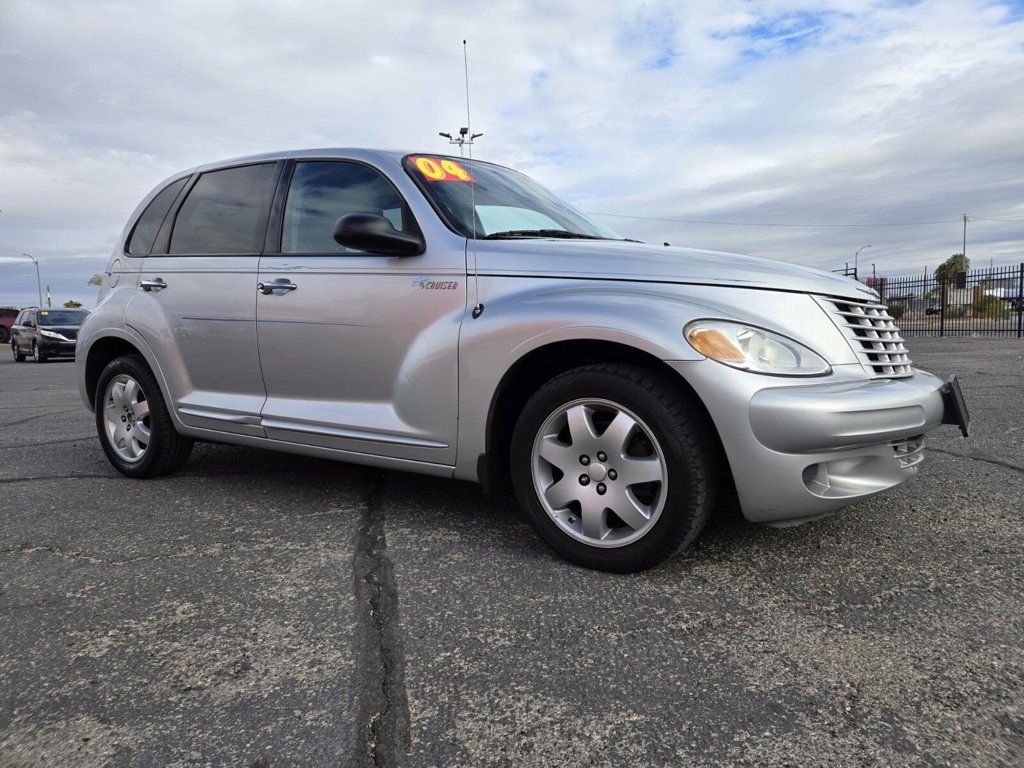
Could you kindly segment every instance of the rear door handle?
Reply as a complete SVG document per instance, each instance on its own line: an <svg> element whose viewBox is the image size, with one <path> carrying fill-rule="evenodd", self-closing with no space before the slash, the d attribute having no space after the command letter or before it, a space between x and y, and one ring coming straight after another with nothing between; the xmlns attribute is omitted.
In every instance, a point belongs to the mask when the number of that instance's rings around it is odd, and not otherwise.
<svg viewBox="0 0 1024 768"><path fill-rule="evenodd" d="M167 287L167 283L162 278L158 277L151 280L141 280L140 283L142 290L147 292L152 291L158 291Z"/></svg>
<svg viewBox="0 0 1024 768"><path fill-rule="evenodd" d="M257 288L259 292L265 295L269 295L275 291L291 291L295 290L299 287L286 278L280 278L269 282L263 282L261 281L257 283Z"/></svg>

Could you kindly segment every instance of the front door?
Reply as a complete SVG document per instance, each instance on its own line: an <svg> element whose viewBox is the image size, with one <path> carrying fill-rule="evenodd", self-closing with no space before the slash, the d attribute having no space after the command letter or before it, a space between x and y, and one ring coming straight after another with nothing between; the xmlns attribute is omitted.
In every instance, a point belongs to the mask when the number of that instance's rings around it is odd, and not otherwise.
<svg viewBox="0 0 1024 768"><path fill-rule="evenodd" d="M271 203L277 166L273 163L261 163L214 170L201 174L187 193L172 221L165 221L153 252L144 258L139 275L142 290L128 304L125 321L141 333L157 355L178 417L189 426L260 436L259 414L265 398L256 342L256 278L267 212Z"/></svg>
<svg viewBox="0 0 1024 768"><path fill-rule="evenodd" d="M399 231L416 231L417 225L396 188L380 171L362 162L309 160L295 162L280 223L280 251L261 258L259 279L269 292L257 295L257 327L259 354L267 396L261 422L269 438L442 465L454 465L457 428L458 379L457 352L459 331L466 304L464 252L428 246L424 255L405 257L373 255L344 248L333 240L333 227L340 215L364 211L386 216ZM273 288L274 281L293 287Z"/></svg>

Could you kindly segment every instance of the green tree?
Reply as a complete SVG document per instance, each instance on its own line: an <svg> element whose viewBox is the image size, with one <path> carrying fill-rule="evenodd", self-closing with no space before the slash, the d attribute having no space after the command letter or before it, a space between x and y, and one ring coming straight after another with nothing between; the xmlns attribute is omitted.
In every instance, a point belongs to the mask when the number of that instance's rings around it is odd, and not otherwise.
<svg viewBox="0 0 1024 768"><path fill-rule="evenodd" d="M102 275L97 273L90 277L87 283L89 285L94 285L98 286L102 285Z"/></svg>
<svg viewBox="0 0 1024 768"><path fill-rule="evenodd" d="M935 269L934 276L936 280L940 280L945 279L947 283L952 282L957 273L969 271L970 265L970 261L963 253L955 253Z"/></svg>
<svg viewBox="0 0 1024 768"><path fill-rule="evenodd" d="M80 308L83 306L80 302L73 300L69 300L64 303L64 308L75 309Z"/></svg>

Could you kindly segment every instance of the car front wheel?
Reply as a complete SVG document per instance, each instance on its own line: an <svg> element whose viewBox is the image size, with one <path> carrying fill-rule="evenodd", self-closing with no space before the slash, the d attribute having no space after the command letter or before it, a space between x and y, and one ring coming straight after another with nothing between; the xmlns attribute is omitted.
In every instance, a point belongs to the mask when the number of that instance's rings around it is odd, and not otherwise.
<svg viewBox="0 0 1024 768"><path fill-rule="evenodd" d="M145 478L171 473L183 465L191 453L194 441L176 432L164 399L155 378L143 359L135 354L117 358L110 362L101 374L96 391L95 408L97 429L103 449L110 462L117 470L130 477Z"/></svg>
<svg viewBox="0 0 1024 768"><path fill-rule="evenodd" d="M31 350L31 354L33 362L38 363L43 363L47 361L47 356L39 351L38 344L35 342L33 342Z"/></svg>
<svg viewBox="0 0 1024 768"><path fill-rule="evenodd" d="M713 507L718 475L713 429L699 405L672 380L638 366L602 363L570 370L551 380L533 395L519 417L512 441L512 477L517 498L535 529L551 548L574 563L601 570L631 572L654 566L693 541L703 528Z"/></svg>

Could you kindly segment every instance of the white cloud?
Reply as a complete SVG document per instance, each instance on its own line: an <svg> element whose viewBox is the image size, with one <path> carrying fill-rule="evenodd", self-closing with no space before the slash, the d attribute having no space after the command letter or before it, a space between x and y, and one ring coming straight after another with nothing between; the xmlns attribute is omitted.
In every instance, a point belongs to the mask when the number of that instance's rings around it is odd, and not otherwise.
<svg viewBox="0 0 1024 768"><path fill-rule="evenodd" d="M619 218L606 220L624 234L659 241L741 251L834 268L862 244L873 243L869 259L888 272L918 271L959 249L959 213L1024 220L1024 20L1021 6L969 0L917 4L857 1L654 3L632 6L594 2L478 3L265 2L75 3L7 0L0 9L0 301L25 304L34 298L32 267L3 259L27 251L39 256L59 299L92 297L84 279L100 269L127 215L154 184L177 169L218 158L287 147L356 145L444 150L437 132L463 123L461 39L469 38L475 130L485 131L476 154L523 169L585 209L663 218L772 223L863 223L868 227L737 227ZM1024 260L1024 222L977 221L969 225L968 252L976 262ZM901 221L950 223L883 227Z"/></svg>

